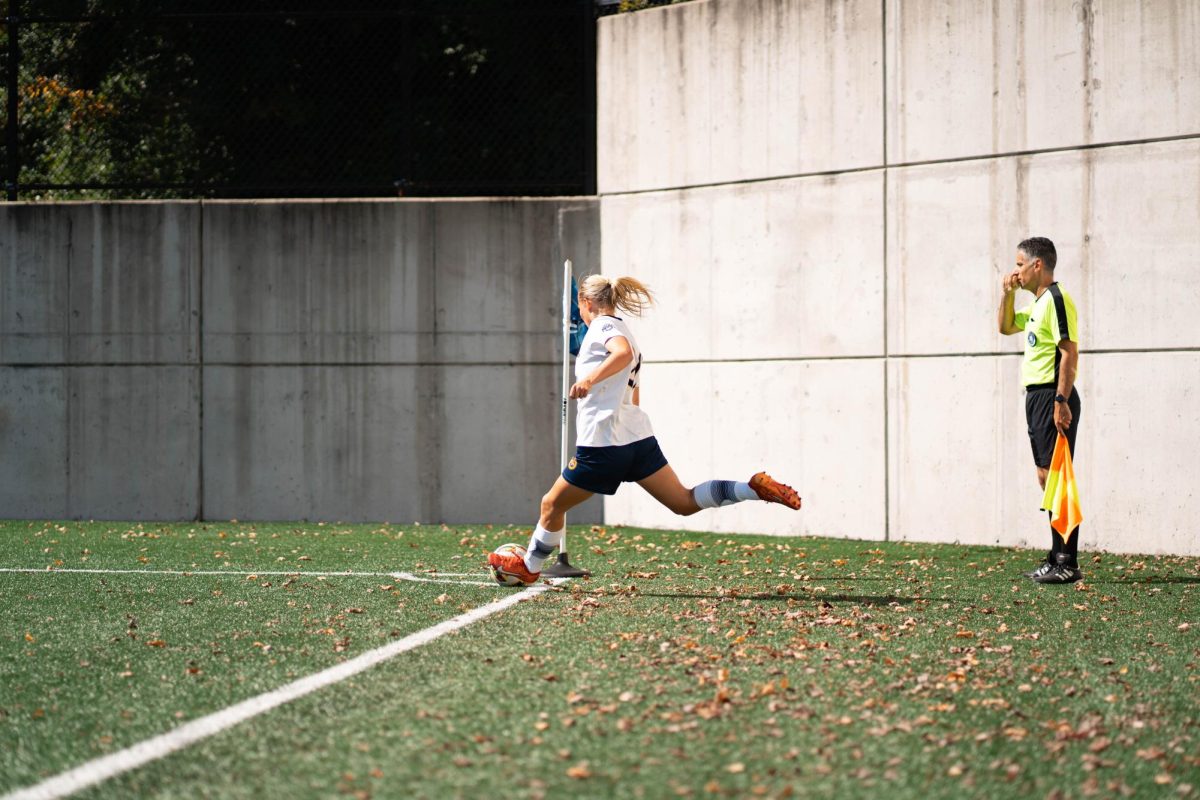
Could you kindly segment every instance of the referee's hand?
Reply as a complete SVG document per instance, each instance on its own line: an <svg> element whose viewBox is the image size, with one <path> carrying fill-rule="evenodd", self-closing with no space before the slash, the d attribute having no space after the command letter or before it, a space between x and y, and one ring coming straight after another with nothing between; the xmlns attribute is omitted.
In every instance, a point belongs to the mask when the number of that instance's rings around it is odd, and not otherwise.
<svg viewBox="0 0 1200 800"><path fill-rule="evenodd" d="M1072 413L1067 403L1060 403L1055 403L1054 420L1055 424L1059 431L1063 436L1067 436L1067 433L1072 421Z"/></svg>

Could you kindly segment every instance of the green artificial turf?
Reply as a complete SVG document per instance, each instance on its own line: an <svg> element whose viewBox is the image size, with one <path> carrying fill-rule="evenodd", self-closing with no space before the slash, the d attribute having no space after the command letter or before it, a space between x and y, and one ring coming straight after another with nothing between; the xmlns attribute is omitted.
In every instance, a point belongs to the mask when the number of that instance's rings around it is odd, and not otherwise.
<svg viewBox="0 0 1200 800"><path fill-rule="evenodd" d="M1085 582L1066 587L1040 587L1019 576L1041 554L997 548L683 533L595 527L571 529L572 557L596 576L567 584L82 793L93 797L543 797L1036 797L1194 797L1200 784L1200 559L1084 554ZM505 541L524 542L528 531L491 527L0 522L0 567L192 570L193 574L0 573L7 620L0 632L0 792L28 785L514 592L462 582L483 579L483 554ZM417 583L386 576L400 570L450 583ZM385 575L261 575L348 571ZM201 575L200 570L245 571L251 575Z"/></svg>

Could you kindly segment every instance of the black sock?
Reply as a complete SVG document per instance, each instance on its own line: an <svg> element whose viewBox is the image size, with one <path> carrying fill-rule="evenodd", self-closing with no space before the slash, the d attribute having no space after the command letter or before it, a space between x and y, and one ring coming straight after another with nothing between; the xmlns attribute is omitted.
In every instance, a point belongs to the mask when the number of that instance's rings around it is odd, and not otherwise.
<svg viewBox="0 0 1200 800"><path fill-rule="evenodd" d="M1058 553L1063 552L1063 541L1061 535L1051 526L1051 548L1046 560L1051 564L1055 563L1055 557ZM1048 517L1052 518L1052 513L1047 511Z"/></svg>
<svg viewBox="0 0 1200 800"><path fill-rule="evenodd" d="M1078 544L1080 529L1081 526L1076 526L1064 544L1061 551L1067 555L1068 559L1068 564L1073 567L1078 567Z"/></svg>

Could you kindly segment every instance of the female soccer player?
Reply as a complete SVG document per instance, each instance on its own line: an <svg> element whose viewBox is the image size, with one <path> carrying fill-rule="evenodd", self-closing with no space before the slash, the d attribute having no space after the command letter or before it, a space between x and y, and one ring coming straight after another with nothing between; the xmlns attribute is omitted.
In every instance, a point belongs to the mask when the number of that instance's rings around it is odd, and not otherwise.
<svg viewBox="0 0 1200 800"><path fill-rule="evenodd" d="M592 275L583 282L578 294L580 313L588 328L581 345L575 368L576 382L570 387L569 396L577 401L577 452L541 501L540 516L525 556L489 554L489 564L519 577L526 585L536 582L544 563L563 538L566 512L596 493L613 495L622 482L636 482L675 514L690 515L698 511L755 499L782 504L798 511L802 502L796 491L760 471L747 482L708 480L690 489L683 486L660 449L647 414L639 407L639 388L642 353L619 311L638 316L654 301L650 291L635 278Z"/></svg>

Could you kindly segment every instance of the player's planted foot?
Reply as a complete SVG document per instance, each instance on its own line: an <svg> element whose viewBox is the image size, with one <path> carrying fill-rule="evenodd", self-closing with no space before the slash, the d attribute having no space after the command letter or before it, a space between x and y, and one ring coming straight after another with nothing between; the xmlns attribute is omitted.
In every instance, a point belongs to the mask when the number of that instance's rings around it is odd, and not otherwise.
<svg viewBox="0 0 1200 800"><path fill-rule="evenodd" d="M1023 573L1024 577L1035 579L1048 573L1054 566L1050 559L1049 555L1035 568Z"/></svg>
<svg viewBox="0 0 1200 800"><path fill-rule="evenodd" d="M1082 579L1082 573L1078 566L1069 563L1069 556L1063 552L1055 555L1055 562L1045 574L1032 578L1036 582L1042 584L1068 584L1076 582Z"/></svg>
<svg viewBox="0 0 1200 800"><path fill-rule="evenodd" d="M527 585L532 585L538 581L541 572L531 572L527 567L522 556L517 554L505 555L493 552L488 554L488 563L492 566L517 577Z"/></svg>
<svg viewBox="0 0 1200 800"><path fill-rule="evenodd" d="M797 492L789 486L776 481L764 472L758 472L750 479L749 484L759 498L764 501L782 504L797 511L801 508L801 499Z"/></svg>

